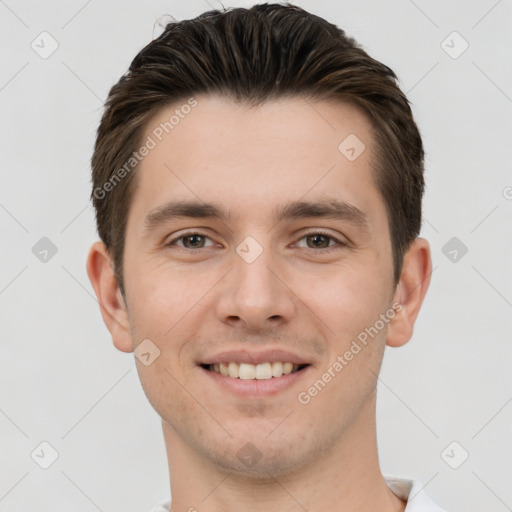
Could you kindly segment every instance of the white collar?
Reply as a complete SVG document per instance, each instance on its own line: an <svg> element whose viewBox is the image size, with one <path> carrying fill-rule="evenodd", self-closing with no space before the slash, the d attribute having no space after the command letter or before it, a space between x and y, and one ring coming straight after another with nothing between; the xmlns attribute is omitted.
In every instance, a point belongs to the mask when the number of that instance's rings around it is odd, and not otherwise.
<svg viewBox="0 0 512 512"><path fill-rule="evenodd" d="M391 490L399 497L407 502L404 512L444 512L427 494L424 489L425 486L418 480L394 476L384 476L386 482ZM171 500L168 498L154 506L151 512L169 512Z"/></svg>
<svg viewBox="0 0 512 512"><path fill-rule="evenodd" d="M394 476L384 476L386 482L391 490L399 497L407 502L404 512L444 512L428 495L425 490L425 487L420 480Z"/></svg>

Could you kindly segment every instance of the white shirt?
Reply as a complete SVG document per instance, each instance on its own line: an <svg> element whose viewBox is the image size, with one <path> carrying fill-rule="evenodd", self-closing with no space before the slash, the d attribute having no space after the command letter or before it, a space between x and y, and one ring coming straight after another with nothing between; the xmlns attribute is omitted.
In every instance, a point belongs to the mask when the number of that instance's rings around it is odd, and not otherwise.
<svg viewBox="0 0 512 512"><path fill-rule="evenodd" d="M386 482L392 491L399 497L407 502L404 512L445 512L435 502L431 500L423 488L422 483L418 480L397 477L385 476ZM150 512L169 512L171 501L168 499L154 506Z"/></svg>

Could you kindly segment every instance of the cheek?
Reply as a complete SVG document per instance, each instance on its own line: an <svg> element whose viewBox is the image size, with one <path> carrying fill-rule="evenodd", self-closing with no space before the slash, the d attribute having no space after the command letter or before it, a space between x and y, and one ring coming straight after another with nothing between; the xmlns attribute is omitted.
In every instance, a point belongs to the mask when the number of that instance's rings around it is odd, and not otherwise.
<svg viewBox="0 0 512 512"><path fill-rule="evenodd" d="M389 272L384 268L379 268L375 261L368 263L363 256L337 265L326 266L323 270L312 273L302 272L294 278L295 282L291 287L299 296L307 307L329 328L327 333L328 337L334 337L343 340L356 335L363 329L373 324L388 307L387 299L389 283L381 277L384 272Z"/></svg>
<svg viewBox="0 0 512 512"><path fill-rule="evenodd" d="M206 320L205 316L212 311L208 293L218 281L218 275L212 270L201 272L191 270L190 266L170 266L165 264L149 268L149 263L145 272L131 274L130 287L130 320L135 343L139 344L143 339L150 339L156 346L160 356L151 364L155 371L149 371L139 363L139 375L148 398L152 395L172 389L171 395L179 396L179 387L168 373L180 375L196 366L191 355L193 351L193 341L198 338Z"/></svg>
<svg viewBox="0 0 512 512"><path fill-rule="evenodd" d="M152 267L150 263L140 264L141 271L133 273L130 282L132 305L132 315L135 322L138 326L150 329L152 333L161 337L170 334L178 323L181 323L194 307L198 306L207 293L214 285L217 280L215 275L210 272L201 272L190 266L172 266L164 264Z"/></svg>
<svg viewBox="0 0 512 512"><path fill-rule="evenodd" d="M137 363L137 369L142 388L149 402L162 418L170 420L169 411L172 411L173 423L177 424L181 423L185 423L188 416L198 415L197 405L183 387L184 383L182 377L174 378L176 373L173 368L169 366L165 356L161 356L153 362L151 366L147 367Z"/></svg>

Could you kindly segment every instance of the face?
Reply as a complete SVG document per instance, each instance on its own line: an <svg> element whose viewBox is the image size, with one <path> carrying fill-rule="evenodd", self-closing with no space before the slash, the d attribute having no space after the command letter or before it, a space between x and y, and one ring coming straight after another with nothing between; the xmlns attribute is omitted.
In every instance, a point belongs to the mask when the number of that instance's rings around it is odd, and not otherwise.
<svg viewBox="0 0 512 512"><path fill-rule="evenodd" d="M216 96L196 96L197 104L166 134L156 129L168 120L180 104L161 111L147 124L143 140L150 136L156 143L138 167L139 179L129 214L126 236L124 277L133 349L145 340L159 356L147 366L136 359L141 383L150 402L162 418L167 438L209 464L248 474L279 473L304 465L334 448L366 422L375 397L376 380L386 341L386 331L395 294L391 246L385 206L372 177L370 123L357 109L344 103L295 99L269 102L253 109ZM288 372L292 363L293 373L278 376L283 369Z"/></svg>

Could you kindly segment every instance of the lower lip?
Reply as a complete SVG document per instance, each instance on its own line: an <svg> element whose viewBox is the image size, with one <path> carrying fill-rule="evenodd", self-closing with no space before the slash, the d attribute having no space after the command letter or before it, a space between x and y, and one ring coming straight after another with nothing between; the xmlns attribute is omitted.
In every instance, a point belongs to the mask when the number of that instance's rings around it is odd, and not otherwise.
<svg viewBox="0 0 512 512"><path fill-rule="evenodd" d="M278 377L274 377L270 379L242 379L229 377L206 369L201 366L197 367L215 382L229 391L240 396L247 397L265 397L274 395L292 386L309 373L310 365L296 372Z"/></svg>

